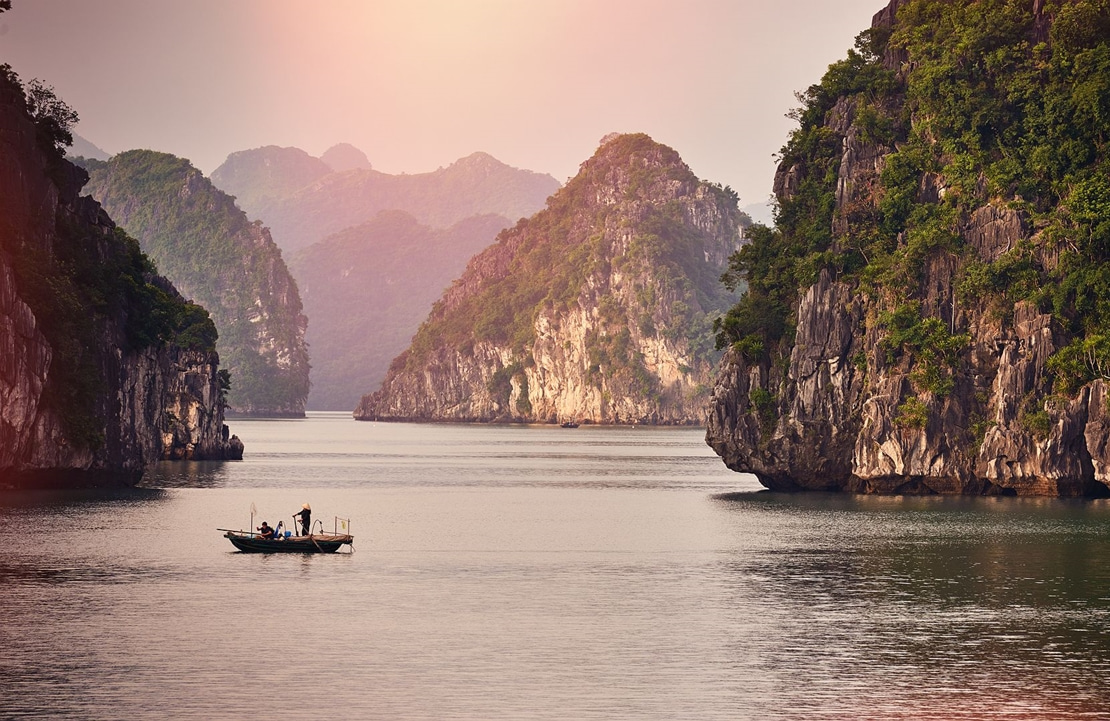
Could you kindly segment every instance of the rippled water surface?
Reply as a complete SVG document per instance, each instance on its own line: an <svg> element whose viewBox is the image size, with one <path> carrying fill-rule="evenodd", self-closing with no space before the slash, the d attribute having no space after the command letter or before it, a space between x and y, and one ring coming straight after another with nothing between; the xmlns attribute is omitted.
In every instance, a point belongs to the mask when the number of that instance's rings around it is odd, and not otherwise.
<svg viewBox="0 0 1110 721"><path fill-rule="evenodd" d="M1110 505L1103 501L787 496L763 492L752 477L728 472L704 444L701 430L453 426L357 423L342 415L319 414L301 421L234 421L233 428L247 443L247 459L237 463L164 464L138 489L117 493L0 494L0 718L54 718L651 719L1110 718ZM247 528L251 503L271 525L290 516L306 500L330 530L335 515L351 517L354 554L262 557L237 553L215 528Z"/></svg>

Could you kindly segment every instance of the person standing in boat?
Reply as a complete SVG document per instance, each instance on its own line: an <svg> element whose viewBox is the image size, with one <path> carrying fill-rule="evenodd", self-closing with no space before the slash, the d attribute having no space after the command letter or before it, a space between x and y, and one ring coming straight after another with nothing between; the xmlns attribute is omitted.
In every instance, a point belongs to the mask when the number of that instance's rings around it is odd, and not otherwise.
<svg viewBox="0 0 1110 721"><path fill-rule="evenodd" d="M294 519L300 516L302 528L302 535L309 535L311 527L311 509L309 504L305 503L302 507L302 510L297 513L293 514Z"/></svg>

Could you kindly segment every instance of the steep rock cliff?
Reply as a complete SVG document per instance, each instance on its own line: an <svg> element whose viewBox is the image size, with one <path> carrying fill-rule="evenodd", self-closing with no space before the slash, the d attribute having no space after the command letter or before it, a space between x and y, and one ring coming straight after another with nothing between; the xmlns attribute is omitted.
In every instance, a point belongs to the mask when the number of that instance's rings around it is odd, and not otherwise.
<svg viewBox="0 0 1110 721"><path fill-rule="evenodd" d="M732 299L717 282L728 255L739 246L744 216L738 211L735 193L697 180L675 152L643 135L609 136L576 177L550 199L547 209L501 233L497 242L477 256L437 304L407 351L395 360L380 390L363 398L355 414L359 419L418 419L427 420L701 424L713 365L712 322Z"/></svg>
<svg viewBox="0 0 1110 721"><path fill-rule="evenodd" d="M1039 3L894 1L880 13L849 55L804 95L799 127L787 145L774 183L779 205L776 229L757 232L752 245L733 259L733 272L746 275L752 290L726 317L722 339L730 344L714 388L707 440L731 469L753 473L770 489L891 493L945 493L1074 496L1107 494L1108 463L1106 295L1098 279L1107 277L1110 194L1100 148L1110 126L1105 79L1110 63L1110 7L1098 2L1060 2L1049 15Z"/></svg>
<svg viewBox="0 0 1110 721"><path fill-rule="evenodd" d="M251 222L231 198L218 189L185 159L142 149L117 154L106 162L87 162L91 177L87 190L117 222L136 238L162 271L184 295L209 309L220 335L217 346L223 365L231 374L228 409L237 414L264 416L303 416L309 387L309 362L305 336L307 323L298 288L268 230L258 222Z"/></svg>
<svg viewBox="0 0 1110 721"><path fill-rule="evenodd" d="M209 348L215 330L203 309L185 302L166 280L157 276L135 242L120 233L95 200L77 195L88 175L61 158L61 152L30 113L18 80L5 66L0 79L0 207L0 485L78 485L135 482L149 462L171 458L242 458L243 446L224 426L222 396L217 373L218 356Z"/></svg>

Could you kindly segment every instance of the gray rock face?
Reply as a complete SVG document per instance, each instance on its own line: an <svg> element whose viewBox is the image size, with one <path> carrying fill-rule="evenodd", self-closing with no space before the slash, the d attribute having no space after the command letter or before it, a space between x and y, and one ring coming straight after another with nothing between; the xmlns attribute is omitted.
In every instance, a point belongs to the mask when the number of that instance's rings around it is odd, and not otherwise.
<svg viewBox="0 0 1110 721"><path fill-rule="evenodd" d="M859 431L863 375L851 359L860 345L856 333L863 316L863 308L852 299L849 287L831 281L828 273L823 273L818 283L807 292L800 306L797 338L789 367L747 364L731 350L723 360L711 401L708 442L733 470L755 473L767 486L780 490L833 490L853 473L852 456ZM777 395L779 388L789 390L788 396Z"/></svg>
<svg viewBox="0 0 1110 721"><path fill-rule="evenodd" d="M1021 214L1015 210L986 205L973 212L966 227L965 235L967 240L977 251L980 259L986 262L994 262L1007 252L1014 249L1014 242L1028 236L1027 224Z"/></svg>
<svg viewBox="0 0 1110 721"><path fill-rule="evenodd" d="M920 396L931 412L924 428L899 425L899 408L908 397L917 397L909 381L912 366L884 363L879 331L865 321L877 309L853 299L851 287L831 281L827 273L805 295L798 307L798 329L789 369L749 364L732 352L725 356L714 390L706 440L733 470L755 473L766 487L778 490L844 490L869 493L936 493L1074 496L1097 494L1109 484L1110 436L1105 383L1099 380L1083 388L1076 397L1030 406L1030 398L1045 398L1045 362L1059 346L1048 316L1020 303L1010 325L992 319L985 308L976 323L953 393L943 399ZM1033 431L1027 420L1029 413L1047 414L1048 432ZM773 397L773 409L761 411L752 400L762 395Z"/></svg>
<svg viewBox="0 0 1110 721"><path fill-rule="evenodd" d="M86 322L94 328L93 345L80 348L87 387L96 389L93 398L74 396L80 391L59 380L79 359L60 354L51 341L46 319L37 317L19 280L31 276L27 263L45 264L32 270L49 283L51 258L66 245L80 243L80 252L92 258L116 258L114 224L93 200L76 196L86 175L67 162L49 156L36 144L36 131L23 106L21 89L7 78L0 78L0 179L0 485L77 485L135 482L149 463L164 458L242 458L243 444L224 425L215 353L191 351L160 342L139 350L129 350L125 332L128 316L151 312L149 308L123 307L114 311L89 307ZM76 437L70 412L87 400L89 405L84 437ZM164 279L155 279L167 293L177 293Z"/></svg>

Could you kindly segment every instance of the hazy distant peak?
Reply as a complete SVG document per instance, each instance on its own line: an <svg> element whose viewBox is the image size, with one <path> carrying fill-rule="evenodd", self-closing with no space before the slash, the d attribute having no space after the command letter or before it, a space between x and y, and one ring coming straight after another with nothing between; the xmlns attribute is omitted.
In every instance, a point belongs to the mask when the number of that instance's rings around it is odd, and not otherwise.
<svg viewBox="0 0 1110 721"><path fill-rule="evenodd" d="M73 143L66 154L73 157L81 157L98 160L108 160L111 155L75 132L73 135Z"/></svg>
<svg viewBox="0 0 1110 721"><path fill-rule="evenodd" d="M330 167L334 172L342 172L357 169L372 169L372 165L363 151L348 143L340 143L331 147L320 156L320 160Z"/></svg>
<svg viewBox="0 0 1110 721"><path fill-rule="evenodd" d="M224 165L230 165L256 162L260 160L271 162L276 159L303 159L307 158L315 160L310 154L300 148L289 146L266 145L257 148L233 152L228 155Z"/></svg>
<svg viewBox="0 0 1110 721"><path fill-rule="evenodd" d="M336 172L320 159L307 156L311 163L270 166L263 162L264 148L254 152L255 163L234 163L240 156L233 156L211 176L215 185L237 197L241 207L254 217L262 219L273 231L273 236L287 252L302 248L339 231L365 222L382 210L397 209L411 213L422 224L445 229L461 219L477 214L492 213L512 220L533 215L561 185L550 175L513 168L482 152L473 153L444 168L425 173L392 175L372 169L358 169Z"/></svg>
<svg viewBox="0 0 1110 721"><path fill-rule="evenodd" d="M211 180L218 188L238 198L242 207L247 207L265 197L282 197L334 171L327 164L299 148L269 145L253 149L234 152L211 175Z"/></svg>
<svg viewBox="0 0 1110 721"><path fill-rule="evenodd" d="M465 176L488 178L506 178L512 175L524 174L528 177L551 180L553 193L560 185L551 175L513 167L499 160L486 152L478 151L459 159L445 169L448 174L461 174Z"/></svg>
<svg viewBox="0 0 1110 721"><path fill-rule="evenodd" d="M495 158L491 155L485 152L478 151L459 159L450 165L449 168L466 169L483 168L494 169L510 167Z"/></svg>
<svg viewBox="0 0 1110 721"><path fill-rule="evenodd" d="M386 209L378 212L376 216L362 225L367 226L375 225L385 227L407 227L421 225L416 217L407 211L398 209Z"/></svg>

